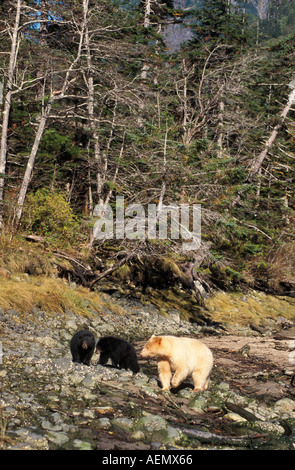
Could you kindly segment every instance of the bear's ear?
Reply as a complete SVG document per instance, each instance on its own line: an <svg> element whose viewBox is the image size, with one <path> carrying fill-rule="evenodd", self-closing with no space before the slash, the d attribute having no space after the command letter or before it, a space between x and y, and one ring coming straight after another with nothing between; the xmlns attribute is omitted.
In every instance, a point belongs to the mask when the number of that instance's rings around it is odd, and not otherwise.
<svg viewBox="0 0 295 470"><path fill-rule="evenodd" d="M162 337L156 337L156 342L159 346L162 342Z"/></svg>

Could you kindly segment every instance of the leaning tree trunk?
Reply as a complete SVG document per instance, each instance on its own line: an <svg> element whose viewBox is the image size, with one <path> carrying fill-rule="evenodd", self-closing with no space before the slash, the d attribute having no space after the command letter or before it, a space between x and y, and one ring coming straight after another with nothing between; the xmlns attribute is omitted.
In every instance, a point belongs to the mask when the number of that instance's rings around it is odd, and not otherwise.
<svg viewBox="0 0 295 470"><path fill-rule="evenodd" d="M28 187L31 177L34 165L35 160L41 139L43 135L44 129L54 101L54 96L52 96L49 101L43 114L41 117L38 128L35 138L27 164L26 169L19 195L15 215L16 223L18 224L21 218L25 199Z"/></svg>
<svg viewBox="0 0 295 470"><path fill-rule="evenodd" d="M280 116L280 121L274 128L269 138L268 139L264 148L258 156L253 160L249 173L249 178L248 176L249 181L253 180L261 168L263 162L267 155L277 136L279 131L283 125L290 109L295 99L295 86L289 95L287 104L283 110Z"/></svg>

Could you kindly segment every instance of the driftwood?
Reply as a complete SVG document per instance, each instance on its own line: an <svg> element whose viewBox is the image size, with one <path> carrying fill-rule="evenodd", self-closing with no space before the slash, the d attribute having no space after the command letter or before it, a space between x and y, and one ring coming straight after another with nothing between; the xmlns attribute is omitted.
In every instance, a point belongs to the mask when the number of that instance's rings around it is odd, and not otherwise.
<svg viewBox="0 0 295 470"><path fill-rule="evenodd" d="M226 408L235 413L236 413L247 420L247 421L252 422L257 421L258 419L254 414L246 410L242 407L233 403L226 401L225 404Z"/></svg>
<svg viewBox="0 0 295 470"><path fill-rule="evenodd" d="M258 326L252 323L249 324L249 325L252 330L257 332L262 335L265 334L265 329Z"/></svg>
<svg viewBox="0 0 295 470"><path fill-rule="evenodd" d="M91 282L96 275L92 272L83 271L76 267L73 268L75 269L70 269L63 266L59 264L56 264L58 271L59 277L67 279L69 281L76 282L76 283L85 287L89 287L90 282Z"/></svg>
<svg viewBox="0 0 295 470"><path fill-rule="evenodd" d="M184 434L191 438L195 438L199 441L205 443L209 443L217 445L225 445L243 447L252 447L253 441L256 443L261 441L263 443L268 437L260 434L252 436L244 436L236 437L219 435L211 432L185 428L181 430Z"/></svg>
<svg viewBox="0 0 295 470"><path fill-rule="evenodd" d="M26 240L38 243L46 243L46 238L43 236L41 236L30 234L26 235L25 238Z"/></svg>

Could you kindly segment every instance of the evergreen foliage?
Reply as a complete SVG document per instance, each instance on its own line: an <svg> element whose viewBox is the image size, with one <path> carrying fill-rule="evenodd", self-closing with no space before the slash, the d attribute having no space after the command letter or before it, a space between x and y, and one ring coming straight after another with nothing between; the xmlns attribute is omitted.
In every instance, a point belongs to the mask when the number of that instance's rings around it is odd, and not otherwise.
<svg viewBox="0 0 295 470"><path fill-rule="evenodd" d="M279 2L275 0L271 0L268 9L267 16L262 22L262 31L266 39L274 38L278 38L278 37L293 33L295 25L295 3L291 0L282 0Z"/></svg>
<svg viewBox="0 0 295 470"><path fill-rule="evenodd" d="M86 223L90 220L95 205L100 202L113 201L116 195L124 195L127 202L152 203L200 203L203 210L203 242L210 244L211 264L203 268L232 285L238 284L244 273L268 264L281 244L294 245L295 188L294 111L290 112L256 179L248 180L248 171L253 159L262 149L271 131L277 123L290 90L288 85L294 78L294 57L295 35L284 37L272 43L257 43L246 14L244 1L232 3L226 0L204 0L194 12L190 12L189 23L194 34L193 40L173 54L168 54L160 32L165 23L173 22L177 12L171 3L159 4L154 1L148 29L143 24L143 5L128 8L102 0L89 2L87 11L82 9L85 2L73 1L70 12L63 2L50 1L41 2L32 0L24 2L17 68L14 72L12 103L9 116L5 200L11 208L11 197L16 201L39 123L50 102L51 106L40 141L28 190L22 227L36 233L65 240L79 238L77 216ZM1 7L0 39L3 52L0 56L0 80L6 88L12 24L14 20L14 2L4 2ZM269 35L269 24L275 14L277 25L271 36L277 37L293 26L292 5L284 0L279 14L275 13L273 1L264 29L265 35ZM8 208L5 215L7 221L13 218Z"/></svg>
<svg viewBox="0 0 295 470"><path fill-rule="evenodd" d="M244 1L238 1L233 4L228 0L204 0L195 12L193 16L197 21L194 27L194 35L197 42L203 41L216 43L221 41L228 44L238 44L240 45L246 43L250 37L248 28L249 26L248 16L245 12Z"/></svg>

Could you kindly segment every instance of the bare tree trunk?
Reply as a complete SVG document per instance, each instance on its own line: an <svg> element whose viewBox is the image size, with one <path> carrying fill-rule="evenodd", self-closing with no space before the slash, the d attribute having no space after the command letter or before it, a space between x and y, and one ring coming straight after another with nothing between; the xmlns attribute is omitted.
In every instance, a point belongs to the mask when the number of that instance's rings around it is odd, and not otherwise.
<svg viewBox="0 0 295 470"><path fill-rule="evenodd" d="M166 185L167 165L167 146L168 134L169 130L166 121L166 128L164 141L163 156L163 171L162 186L159 200L157 208L157 217L158 217L163 207L163 203L166 191Z"/></svg>
<svg viewBox="0 0 295 470"><path fill-rule="evenodd" d="M99 141L99 135L94 113L95 93L94 87L93 70L90 42L89 30L87 22L88 12L88 0L83 0L83 10L85 25L85 45L87 65L87 76L85 80L88 90L88 111L89 125L92 132L93 142L94 159L96 164L96 187L98 198L98 203L102 203L102 191L104 183L101 173L101 165L102 165L100 148Z"/></svg>
<svg viewBox="0 0 295 470"><path fill-rule="evenodd" d="M151 5L152 1L153 0L143 0L144 12L144 27L147 28L150 26ZM144 80L147 78L147 73L149 69L148 65L145 63L144 62L141 71L141 79Z"/></svg>
<svg viewBox="0 0 295 470"><path fill-rule="evenodd" d="M22 184L19 194L15 216L16 224L19 224L22 214L25 199L28 187L31 177L36 157L48 117L49 118L52 107L55 101L64 98L66 92L70 84L76 78L69 80L72 71L81 57L81 52L84 41L84 36L86 24L85 16L81 25L79 45L76 57L71 64L66 73L62 88L59 90L53 92L40 118L38 127L35 138L28 161Z"/></svg>
<svg viewBox="0 0 295 470"><path fill-rule="evenodd" d="M183 93L183 100L182 98L183 104L183 138L184 144L186 140L188 117L188 105L187 88L188 76L184 59L182 62L184 74Z"/></svg>
<svg viewBox="0 0 295 470"><path fill-rule="evenodd" d="M146 27L146 28L150 26L150 20L151 8L151 4L152 0L145 0L144 3L144 27Z"/></svg>
<svg viewBox="0 0 295 470"><path fill-rule="evenodd" d="M22 5L22 0L17 0L15 21L12 35L10 56L8 74L7 85L6 87L7 91L4 100L4 104L1 139L0 156L0 229L3 229L3 220L4 212L3 203L5 179L7 152L7 141L8 127L11 104L12 91L13 81L18 51L19 37L18 33L19 33L20 18Z"/></svg>
<svg viewBox="0 0 295 470"><path fill-rule="evenodd" d="M208 66L215 53L223 46L218 45L209 51L202 70L200 80L196 90L194 91L195 95L195 99L193 103L191 103L191 98L189 98L188 89L189 80L193 77L195 69L194 65L188 70L184 60L182 65L183 73L183 85L179 86L176 82L176 91L178 96L182 103L183 109L183 121L182 119L183 134L182 138L184 146L189 146L192 142L198 132L205 126L207 118L207 114L223 91L224 84L221 85L216 93L212 93L212 97L209 99L204 99L203 91L207 78L208 73L207 72Z"/></svg>
<svg viewBox="0 0 295 470"><path fill-rule="evenodd" d="M283 110L280 116L280 121L274 128L271 134L266 143L264 148L258 156L253 160L249 173L249 178L248 176L249 181L253 180L253 179L259 171L261 167L263 162L267 155L277 136L279 131L284 123L290 109L295 99L295 89L294 87L289 95L287 104Z"/></svg>
<svg viewBox="0 0 295 470"><path fill-rule="evenodd" d="M88 182L88 199L86 203L87 212L87 216L88 215L93 213L94 204L93 206L93 197L91 183L91 174L90 167L89 154L88 157L88 172L87 176ZM88 150L89 152L89 149Z"/></svg>
<svg viewBox="0 0 295 470"><path fill-rule="evenodd" d="M222 157L223 153L223 133L224 127L223 123L224 117L224 101L221 99L219 103L219 108L218 123L218 127L217 146L217 155L220 159Z"/></svg>
<svg viewBox="0 0 295 470"><path fill-rule="evenodd" d="M194 71L195 65L189 69L187 68L185 58L182 61L182 73L183 79L180 80L180 84L176 83L176 92L182 104L182 113L183 111L182 124L183 132L182 136L183 144L188 146L190 142L191 129L192 125L192 119L194 115L195 111L189 108L188 88L188 84L191 77Z"/></svg>
<svg viewBox="0 0 295 470"><path fill-rule="evenodd" d="M45 127L48 118L54 101L55 101L55 96L51 96L51 97L46 107L44 112L41 117L38 128L28 161L26 169L19 195L15 215L16 223L18 224L20 220L22 215L23 207L26 195L28 186L30 181L36 156Z"/></svg>

